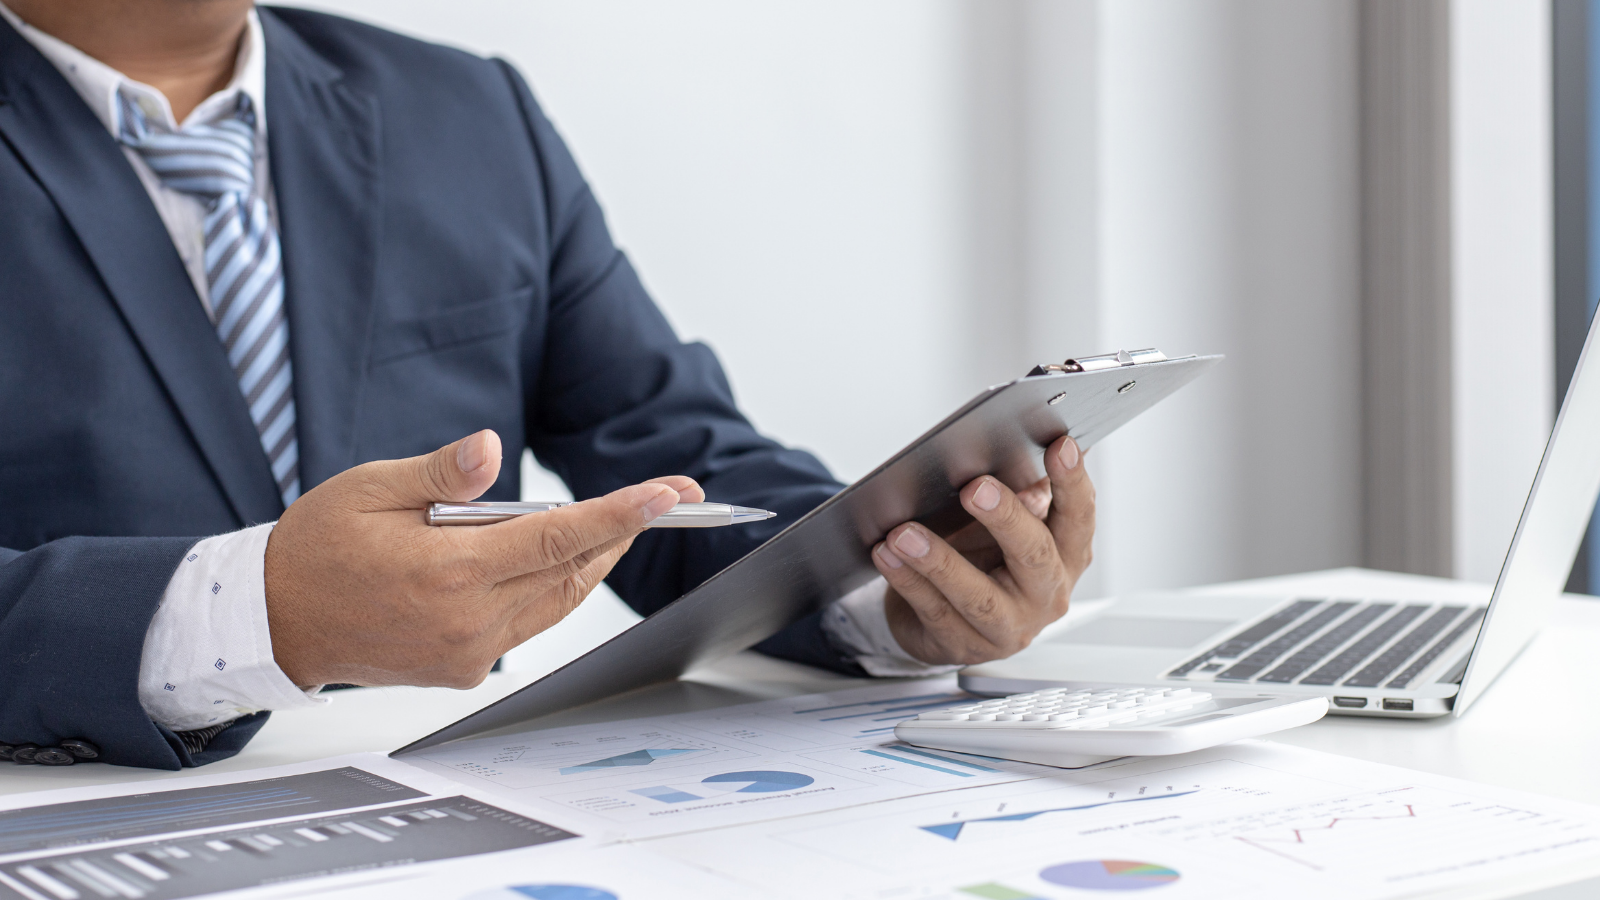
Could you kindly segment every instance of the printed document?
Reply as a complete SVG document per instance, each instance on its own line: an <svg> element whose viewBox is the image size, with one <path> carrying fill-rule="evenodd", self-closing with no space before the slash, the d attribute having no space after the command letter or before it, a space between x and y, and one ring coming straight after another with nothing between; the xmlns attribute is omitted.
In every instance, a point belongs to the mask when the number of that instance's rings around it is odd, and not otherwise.
<svg viewBox="0 0 1600 900"><path fill-rule="evenodd" d="M664 716L542 730L443 746L400 762L375 753L166 782L62 790L0 798L0 898L174 900L226 892L232 897L442 898L446 900L729 900L753 897L978 900L1066 900L1132 890L1156 898L1373 898L1485 896L1600 871L1600 809L1262 741L1247 741L1180 756L1120 760L1073 771L907 746L892 737L895 722L965 697L948 677Z"/></svg>

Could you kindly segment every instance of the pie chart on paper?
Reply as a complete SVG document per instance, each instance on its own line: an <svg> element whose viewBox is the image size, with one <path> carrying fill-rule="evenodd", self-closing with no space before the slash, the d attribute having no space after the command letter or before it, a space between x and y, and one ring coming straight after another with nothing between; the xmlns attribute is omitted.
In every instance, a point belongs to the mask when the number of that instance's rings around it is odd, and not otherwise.
<svg viewBox="0 0 1600 900"><path fill-rule="evenodd" d="M1099 891L1139 891L1162 887L1177 882L1181 875L1175 870L1158 864L1123 860L1083 860L1055 865L1041 871L1038 876L1048 883L1077 889Z"/></svg>
<svg viewBox="0 0 1600 900"><path fill-rule="evenodd" d="M619 900L617 895L608 891L587 886L567 884L530 884L491 889L471 894L464 900Z"/></svg>
<svg viewBox="0 0 1600 900"><path fill-rule="evenodd" d="M726 791L746 793L766 793L792 790L810 785L816 780L805 774L782 771L745 771L726 773L707 777L700 783Z"/></svg>

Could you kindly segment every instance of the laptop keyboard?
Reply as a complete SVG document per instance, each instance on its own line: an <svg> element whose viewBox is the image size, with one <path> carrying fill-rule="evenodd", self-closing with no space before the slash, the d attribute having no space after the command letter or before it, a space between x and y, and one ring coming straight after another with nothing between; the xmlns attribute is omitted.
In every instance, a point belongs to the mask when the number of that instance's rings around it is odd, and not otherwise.
<svg viewBox="0 0 1600 900"><path fill-rule="evenodd" d="M1486 609L1447 604L1401 604L1379 601L1298 599L1169 672L1167 678L1210 677L1220 682L1331 686L1407 688L1441 655L1482 621Z"/></svg>
<svg viewBox="0 0 1600 900"><path fill-rule="evenodd" d="M1301 680L1304 685L1332 685L1337 683L1361 662L1396 635L1429 608L1422 605L1413 605L1400 608L1348 648Z"/></svg>
<svg viewBox="0 0 1600 900"><path fill-rule="evenodd" d="M1169 677L1177 677L1186 675L1214 658L1235 658L1321 604L1318 600L1299 600L1246 630L1234 636L1209 652L1186 663L1169 673Z"/></svg>
<svg viewBox="0 0 1600 900"><path fill-rule="evenodd" d="M1477 608L1457 625L1446 637L1436 642L1426 651L1419 656L1403 671L1384 686L1391 688L1406 688L1429 665L1450 646L1465 634L1468 630L1477 626L1487 612L1486 608ZM1452 677L1445 678L1445 682L1458 682L1461 676L1457 674Z"/></svg>
<svg viewBox="0 0 1600 900"><path fill-rule="evenodd" d="M1343 684L1356 687L1377 687L1398 670L1400 666L1422 649L1464 611L1464 606L1447 606L1437 610L1387 648L1354 676L1345 680Z"/></svg>
<svg viewBox="0 0 1600 900"><path fill-rule="evenodd" d="M1356 604L1352 601L1331 604L1278 637L1265 644L1237 663L1217 674L1217 680L1245 681L1250 679L1269 666L1285 653L1323 629L1334 620L1339 618Z"/></svg>
<svg viewBox="0 0 1600 900"><path fill-rule="evenodd" d="M1386 612L1392 608L1392 604L1382 603L1373 603L1305 646L1284 662L1260 677L1259 681L1269 683L1289 683L1319 663Z"/></svg>

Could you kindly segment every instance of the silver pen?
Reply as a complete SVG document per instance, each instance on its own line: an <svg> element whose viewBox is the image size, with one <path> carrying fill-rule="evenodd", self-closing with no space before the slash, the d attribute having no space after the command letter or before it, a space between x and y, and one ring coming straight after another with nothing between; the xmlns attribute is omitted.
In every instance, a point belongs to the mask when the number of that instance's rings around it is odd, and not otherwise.
<svg viewBox="0 0 1600 900"><path fill-rule="evenodd" d="M570 505L577 501L526 501L522 502L474 502L452 503L435 502L427 509L427 520L429 525L480 525L500 522L530 513L543 512ZM760 521L774 517L777 513L765 510L718 503L701 502L697 503L679 503L648 524L648 528L680 528L715 527Z"/></svg>

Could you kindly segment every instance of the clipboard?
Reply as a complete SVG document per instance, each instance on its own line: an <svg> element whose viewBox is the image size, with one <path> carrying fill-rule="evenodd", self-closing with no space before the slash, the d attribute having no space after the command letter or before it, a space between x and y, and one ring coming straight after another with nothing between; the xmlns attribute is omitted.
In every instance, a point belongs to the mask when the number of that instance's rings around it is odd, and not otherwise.
<svg viewBox="0 0 1600 900"><path fill-rule="evenodd" d="M1021 379L989 387L871 472L699 586L590 652L514 693L390 754L399 758L446 742L475 736L680 676L691 669L746 649L878 576L868 554L891 528L914 519L944 537L972 520L959 503L959 490L979 475L990 474L1017 490L1044 478L1043 450L1065 433L1086 449L1221 361L1222 355L1170 358L1151 348L1069 359L1064 363L1038 366Z"/></svg>

